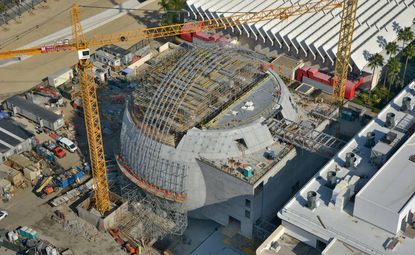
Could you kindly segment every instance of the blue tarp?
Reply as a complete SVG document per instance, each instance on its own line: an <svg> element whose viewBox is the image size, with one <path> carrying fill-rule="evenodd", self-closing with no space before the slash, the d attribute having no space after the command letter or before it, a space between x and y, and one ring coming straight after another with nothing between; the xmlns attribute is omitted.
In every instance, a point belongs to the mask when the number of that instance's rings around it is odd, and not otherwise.
<svg viewBox="0 0 415 255"><path fill-rule="evenodd" d="M129 68L124 68L126 69L122 70L122 74L123 73L127 75L134 71L133 69Z"/></svg>

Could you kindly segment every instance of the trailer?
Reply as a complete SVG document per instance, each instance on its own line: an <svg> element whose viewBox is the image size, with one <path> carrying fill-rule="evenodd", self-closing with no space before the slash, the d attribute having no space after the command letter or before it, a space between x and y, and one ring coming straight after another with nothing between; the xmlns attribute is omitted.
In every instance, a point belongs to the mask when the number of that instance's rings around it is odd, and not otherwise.
<svg viewBox="0 0 415 255"><path fill-rule="evenodd" d="M81 179L85 174L84 172L74 168L74 169L69 170L62 174L56 177L56 182L59 187L63 188L67 187L72 184Z"/></svg>

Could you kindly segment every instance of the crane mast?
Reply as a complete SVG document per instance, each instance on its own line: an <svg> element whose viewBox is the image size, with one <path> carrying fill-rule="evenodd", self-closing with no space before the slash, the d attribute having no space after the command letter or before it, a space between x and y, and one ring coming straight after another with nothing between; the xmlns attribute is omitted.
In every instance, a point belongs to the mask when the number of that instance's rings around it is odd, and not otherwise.
<svg viewBox="0 0 415 255"><path fill-rule="evenodd" d="M333 96L335 100L339 105L339 106L343 104L345 94L349 68L351 53L351 49L352 43L355 24L356 12L357 12L358 0L343 0L343 7L341 15L341 21L338 44L337 49L335 67L333 85Z"/></svg>
<svg viewBox="0 0 415 255"><path fill-rule="evenodd" d="M90 159L95 185L95 203L97 210L103 214L109 210L110 202L105 159L98 103L92 63L90 61L90 52L89 47L99 47L104 45L121 43L127 41L135 41L158 38L196 32L203 30L211 30L276 19L282 20L292 16L323 11L327 11L337 8L343 7L336 60L334 81L333 86L334 91L333 95L338 103L343 101L348 72L353 34L357 7L357 0L321 0L297 5L267 10L260 12L251 12L206 20L142 29L126 32L96 36L86 40L81 26L79 5L74 4L71 11L73 42L66 45L58 45L51 47L46 46L6 51L0 51L0 59L9 58L14 58L26 55L28 56L66 51L77 51L79 60L77 67L84 113Z"/></svg>
<svg viewBox="0 0 415 255"><path fill-rule="evenodd" d="M90 53L87 42L84 37L79 17L80 12L78 5L74 4L71 11L72 25L72 30L75 46L78 52L79 62L77 68L84 114L91 166L95 184L95 205L97 210L103 214L110 209L110 202L105 158L100 119L98 103L96 91L96 85L94 81L93 68L92 64L89 59Z"/></svg>

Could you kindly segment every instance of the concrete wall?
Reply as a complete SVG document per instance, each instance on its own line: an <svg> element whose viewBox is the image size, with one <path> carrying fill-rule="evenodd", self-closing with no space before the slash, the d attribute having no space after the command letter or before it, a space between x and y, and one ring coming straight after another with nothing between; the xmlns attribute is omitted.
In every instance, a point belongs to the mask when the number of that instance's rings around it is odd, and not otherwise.
<svg viewBox="0 0 415 255"><path fill-rule="evenodd" d="M400 228L400 215L394 212L382 207L363 198L356 194L353 215L354 216L372 224L389 232L393 234L396 234Z"/></svg>
<svg viewBox="0 0 415 255"><path fill-rule="evenodd" d="M77 208L78 216L100 230L107 230L111 228L114 228L118 226L120 221L128 214L128 202L123 202L119 196L113 193L110 193L110 200L119 206L104 218L102 218L99 216L92 213L84 208L88 208L91 201L91 197L87 198L79 204L76 208Z"/></svg>
<svg viewBox="0 0 415 255"><path fill-rule="evenodd" d="M77 208L78 216L89 223L97 228L99 228L100 222L100 216L91 213L87 210L85 208L90 204L91 200L90 198L87 198L77 206Z"/></svg>
<svg viewBox="0 0 415 255"><path fill-rule="evenodd" d="M50 86L57 87L68 81L70 81L73 77L73 71L71 68L66 71L62 72L62 70L60 73L49 76L48 77L48 83Z"/></svg>
<svg viewBox="0 0 415 255"><path fill-rule="evenodd" d="M282 223L285 228L285 233L306 244L312 247L316 248L318 237L292 224L285 221Z"/></svg>
<svg viewBox="0 0 415 255"><path fill-rule="evenodd" d="M256 220L252 215L253 186L242 180L228 174L200 161L197 162L202 170L203 177L205 181L206 197L205 205L199 211L202 215L219 223L226 226L229 222L229 216L233 217L241 222L241 226L240 233L248 238L252 237L253 222ZM245 203L246 198L251 201L251 206L247 207ZM249 211L250 217L245 216L245 210Z"/></svg>
<svg viewBox="0 0 415 255"><path fill-rule="evenodd" d="M119 207L117 208L103 219L102 220L102 224L105 230L117 227L122 220L127 216L128 212L128 202L122 202L122 198L114 193L110 193L110 200L113 201L120 201L116 204L120 203Z"/></svg>
<svg viewBox="0 0 415 255"><path fill-rule="evenodd" d="M205 204L201 209L190 212L189 216L194 216L200 214L223 225L229 224L229 216L233 217L241 222L241 229L240 233L248 238L252 238L252 234L253 226L258 219L264 219L269 221L275 217L277 213L299 188L311 178L325 162L326 160L314 154L304 151L297 151L294 149L289 152L285 158L253 185L251 185L237 178L215 168L205 163L198 161L205 181L205 185L206 199ZM249 208L245 203L246 199L251 200ZM245 216L245 211L249 211L250 217Z"/></svg>
<svg viewBox="0 0 415 255"><path fill-rule="evenodd" d="M303 78L303 82L312 86L318 89L320 89L326 93L331 94L333 93L333 87L332 87L328 85L314 80L304 76Z"/></svg>
<svg viewBox="0 0 415 255"><path fill-rule="evenodd" d="M138 68L153 57L155 54L151 52L150 53L144 56L137 61L128 66L128 68L132 69L133 71L134 69L134 74L136 74L136 72L137 68ZM167 46L168 48L168 45Z"/></svg>

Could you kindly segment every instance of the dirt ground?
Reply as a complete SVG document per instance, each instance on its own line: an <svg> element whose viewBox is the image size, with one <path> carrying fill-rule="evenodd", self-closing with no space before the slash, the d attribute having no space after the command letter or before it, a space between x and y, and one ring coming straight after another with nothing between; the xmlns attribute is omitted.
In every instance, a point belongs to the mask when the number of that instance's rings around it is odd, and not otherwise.
<svg viewBox="0 0 415 255"><path fill-rule="evenodd" d="M73 234L64 229L63 224L51 219L51 216L56 209L46 204L46 200L37 197L32 193L30 188L27 189L18 191L11 201L1 205L0 209L5 210L9 213L8 217L0 222L0 228L11 230L21 226L26 226L30 227L38 232L40 238L49 241L59 249L69 248L73 250L75 254L96 255L96 254L109 255L123 255L125 254L111 237L108 233L100 233L95 240L91 241L86 240L83 236ZM69 218L74 218L73 214L66 206L58 209L66 212ZM9 255L16 254L0 247L0 254Z"/></svg>
<svg viewBox="0 0 415 255"><path fill-rule="evenodd" d="M36 85L46 77L63 69L74 65L77 61L77 56L72 52L66 53L50 54L32 57L19 63L5 66L0 68L0 101L7 97L17 93L22 92ZM4 43L8 38L12 37L37 24L41 24L52 17L56 14L70 7L74 1L66 0L53 1L48 1L49 8L44 10L37 10L35 15L26 14L22 19L22 24L11 23L7 27L9 31L1 31L0 46L1 50L14 49L20 47L70 25L70 18L69 9L57 17L50 20L47 24L11 43ZM86 34L87 39L91 35L106 33L111 33L134 30L144 27L143 23L153 25L155 24L160 15L156 15L152 10L160 9L156 1L149 1L145 7L146 11L132 11L127 15L125 15ZM123 0L83 0L82 4L87 5L110 6L123 2ZM81 18L89 17L105 10L101 9L81 8ZM133 44L129 43L121 45L127 48ZM0 30L4 29L4 25Z"/></svg>

